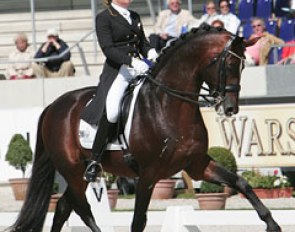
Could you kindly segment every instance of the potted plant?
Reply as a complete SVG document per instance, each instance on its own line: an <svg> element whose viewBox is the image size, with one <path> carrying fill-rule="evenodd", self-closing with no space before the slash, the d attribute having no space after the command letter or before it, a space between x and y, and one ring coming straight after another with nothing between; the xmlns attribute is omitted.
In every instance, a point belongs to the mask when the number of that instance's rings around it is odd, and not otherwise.
<svg viewBox="0 0 295 232"><path fill-rule="evenodd" d="M175 191L175 186L176 180L171 178L167 178L169 179L162 179L160 180L155 184L151 198L154 199L169 199L173 198Z"/></svg>
<svg viewBox="0 0 295 232"><path fill-rule="evenodd" d="M103 173L103 177L105 180L107 191L108 198L110 207L112 209L114 209L116 206L119 193L119 191L116 186L117 176L111 173L105 172Z"/></svg>
<svg viewBox="0 0 295 232"><path fill-rule="evenodd" d="M200 189L200 193L196 194L197 201L198 199L200 209L209 210L216 210L225 209L226 200L228 195L228 194L224 192L224 187L222 186L211 183L204 181L201 184Z"/></svg>
<svg viewBox="0 0 295 232"><path fill-rule="evenodd" d="M287 197L291 197L292 195L292 190L291 185L286 176L277 176L278 172L276 171L271 175L265 175L260 172L260 171L253 169L254 170L249 170L242 173L242 177L249 183L259 198L268 198Z"/></svg>
<svg viewBox="0 0 295 232"><path fill-rule="evenodd" d="M228 170L234 173L238 172L237 171L237 165L236 160L233 154L230 150L223 147L217 146L213 146L215 147L210 147L208 150L208 155L214 159L215 161ZM232 195L236 193L236 191L226 186L224 187L224 191L230 195Z"/></svg>
<svg viewBox="0 0 295 232"><path fill-rule="evenodd" d="M25 178L25 173L27 169L28 164L32 161L32 152L31 148L29 144L21 134L15 134L12 138L9 144L7 153L6 154L5 159L10 165L15 167L17 169L22 171L22 178L13 179L9 179L9 181L13 189L14 194L16 200L24 200L29 180L28 178Z"/></svg>
<svg viewBox="0 0 295 232"><path fill-rule="evenodd" d="M232 190L228 188L204 181L200 185L200 193L196 194L199 204L200 209L205 209L209 210L216 209L225 209L226 200L229 194L232 194ZM208 155L212 157L215 161L225 168L235 173L237 170L237 166L235 158L231 151L223 147L212 147L208 149Z"/></svg>

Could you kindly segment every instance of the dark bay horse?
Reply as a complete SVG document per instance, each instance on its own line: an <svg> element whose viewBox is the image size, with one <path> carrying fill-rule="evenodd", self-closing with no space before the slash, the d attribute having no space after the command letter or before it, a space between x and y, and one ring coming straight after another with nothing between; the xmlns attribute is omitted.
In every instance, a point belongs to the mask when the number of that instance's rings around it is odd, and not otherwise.
<svg viewBox="0 0 295 232"><path fill-rule="evenodd" d="M208 143L208 136L198 104L199 93L202 85L205 81L210 88L210 96L214 98L216 109L222 108L225 115L229 116L238 112L240 81L241 73L244 66L244 49L256 41L245 42L242 38L235 36L224 30L203 26L184 35L165 50L145 80L139 93L135 108L129 142L129 147L138 165L139 170L133 221L131 227L131 232L142 232L146 224L146 215L154 185L158 180L169 177L184 169L194 180L204 180L215 183L227 185L244 194L253 206L262 220L266 223L268 232L281 232L280 226L274 221L270 212L262 203L244 179L239 176L224 169L207 155ZM95 221L85 195L87 184L83 179L83 175L85 168L85 159L90 156L90 151L82 148L79 141L78 133L80 114L84 106L91 98L95 92L96 87L90 87L69 92L60 97L45 109L39 119L36 149L30 185L27 196L22 209L11 231L26 232L41 232L47 210L54 179L55 170L59 171L68 184L67 189L58 203L51 231L59 232L73 209L78 214L86 225L94 232L101 232ZM136 175L123 160L123 155L121 151L106 151L102 161L104 170L122 176L135 177Z"/></svg>

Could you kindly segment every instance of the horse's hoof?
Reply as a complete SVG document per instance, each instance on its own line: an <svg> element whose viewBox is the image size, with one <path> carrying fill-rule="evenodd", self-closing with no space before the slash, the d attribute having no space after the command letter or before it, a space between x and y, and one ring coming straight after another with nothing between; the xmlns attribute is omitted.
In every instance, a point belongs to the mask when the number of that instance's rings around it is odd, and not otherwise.
<svg viewBox="0 0 295 232"><path fill-rule="evenodd" d="M272 229L271 230L267 229L266 232L282 232L282 230L278 225L278 228Z"/></svg>

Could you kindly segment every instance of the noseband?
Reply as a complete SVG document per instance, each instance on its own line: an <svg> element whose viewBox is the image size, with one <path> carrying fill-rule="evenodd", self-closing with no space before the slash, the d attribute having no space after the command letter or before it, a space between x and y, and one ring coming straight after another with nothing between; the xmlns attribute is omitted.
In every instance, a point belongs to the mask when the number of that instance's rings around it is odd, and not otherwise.
<svg viewBox="0 0 295 232"><path fill-rule="evenodd" d="M208 104L212 106L223 101L225 96L226 92L240 92L240 85L226 85L226 71L225 64L226 58L228 54L232 55L241 60L240 66L242 70L243 63L245 59L234 52L230 50L232 43L237 36L232 36L227 42L223 50L207 67L208 68L213 65L220 62L219 69L218 74L219 72L219 77L218 84L217 88L213 91L211 91L205 87L201 87L203 90L208 91L208 94L201 94L193 92L182 91L171 88L156 80L151 76L153 75L148 74L144 77L149 81L161 89L168 94L175 97L187 102L199 105L202 104L199 100L195 100L194 98L202 97ZM210 100L211 96L214 100Z"/></svg>
<svg viewBox="0 0 295 232"><path fill-rule="evenodd" d="M216 63L220 60L219 72L218 79L218 84L216 89L212 91L213 92L209 95L220 97L218 98L224 98L226 93L229 92L239 92L241 88L240 85L228 84L226 84L226 69L225 65L226 65L225 61L228 54L232 55L239 59L240 59L241 63L240 64L240 71L242 68L242 66L245 59L234 52L230 50L231 45L234 40L237 36L231 36L231 37L226 44L222 52L218 56L212 63L208 65L208 67Z"/></svg>

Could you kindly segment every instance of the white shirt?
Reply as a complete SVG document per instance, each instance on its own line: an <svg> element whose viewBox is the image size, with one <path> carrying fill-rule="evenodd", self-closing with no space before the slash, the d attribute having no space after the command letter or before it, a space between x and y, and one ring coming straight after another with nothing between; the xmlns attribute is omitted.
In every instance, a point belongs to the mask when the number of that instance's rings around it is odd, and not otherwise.
<svg viewBox="0 0 295 232"><path fill-rule="evenodd" d="M132 19L131 21L130 13L127 9L113 3L111 3L112 7L117 11L118 11L120 15L121 15L127 20L130 25L132 24Z"/></svg>
<svg viewBox="0 0 295 232"><path fill-rule="evenodd" d="M210 25L211 25L213 21L217 19L217 14L215 13L212 15L206 14L202 15L202 16L199 21L199 24L201 24L205 22L206 23Z"/></svg>
<svg viewBox="0 0 295 232"><path fill-rule="evenodd" d="M165 34L166 33L170 36L174 37L178 37L179 35L179 34L176 29L177 18L177 14L172 13L169 17L165 30Z"/></svg>
<svg viewBox="0 0 295 232"><path fill-rule="evenodd" d="M241 22L239 18L235 15L231 13L229 13L225 15L218 15L216 19L221 19L219 20L223 21L225 29L234 34L237 34L237 32Z"/></svg>

